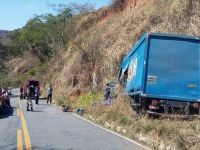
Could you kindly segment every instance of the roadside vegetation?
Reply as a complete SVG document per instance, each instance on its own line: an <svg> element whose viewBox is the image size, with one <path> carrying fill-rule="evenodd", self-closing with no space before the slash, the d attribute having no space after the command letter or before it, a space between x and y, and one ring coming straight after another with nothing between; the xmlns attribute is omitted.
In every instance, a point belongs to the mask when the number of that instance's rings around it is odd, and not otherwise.
<svg viewBox="0 0 200 150"><path fill-rule="evenodd" d="M54 89L53 100L60 106L67 103L75 113L76 108L83 108L85 112L84 117L103 126L135 140L141 141L150 145L155 149L161 150L197 150L200 146L200 132L199 119L187 120L152 118L145 114L138 117L129 105L130 98L123 95L123 87L117 84L115 85L116 91L116 96L112 105L104 105L100 103L103 99L105 84L110 81L116 81L119 67L124 57L145 32L156 32L187 35L200 37L200 2L197 0L190 0L186 1L174 0L130 1L132 5L128 5L125 1L117 0L113 0L111 6L95 11L93 5L87 4L80 5L73 3L68 6L62 4L58 5L50 4L48 5L58 13L56 16L48 14L37 16L29 20L24 27L7 34L7 38L2 38L0 48L4 54L0 56L0 67L1 71L0 76L0 84L17 87L27 78L35 78L41 80L42 86L42 96L45 97L47 87L52 84ZM77 76L77 81L74 83L73 77Z"/></svg>

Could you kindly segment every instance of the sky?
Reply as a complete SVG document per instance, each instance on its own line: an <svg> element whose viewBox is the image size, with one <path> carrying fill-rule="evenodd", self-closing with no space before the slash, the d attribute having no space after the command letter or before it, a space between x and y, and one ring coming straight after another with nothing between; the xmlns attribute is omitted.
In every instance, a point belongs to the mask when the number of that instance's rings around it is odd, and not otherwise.
<svg viewBox="0 0 200 150"><path fill-rule="evenodd" d="M50 13L54 15L58 14L51 8L47 6L47 3L52 4L57 4L55 5L62 4L68 5L73 2L80 4L83 4L87 2L94 5L96 10L104 6L110 5L109 4L113 1L111 0L64 0L0 0L0 30L7 30L11 31L16 29L21 28L26 25L26 24L28 20L33 18L34 16L34 14L39 15L44 15Z"/></svg>

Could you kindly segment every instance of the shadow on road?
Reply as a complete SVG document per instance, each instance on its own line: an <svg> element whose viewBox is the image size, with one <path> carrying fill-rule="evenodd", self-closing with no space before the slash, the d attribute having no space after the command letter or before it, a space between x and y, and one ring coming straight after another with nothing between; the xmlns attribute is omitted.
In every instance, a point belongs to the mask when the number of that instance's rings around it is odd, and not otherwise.
<svg viewBox="0 0 200 150"><path fill-rule="evenodd" d="M10 95L10 98L18 98L16 97L20 98L20 95Z"/></svg>
<svg viewBox="0 0 200 150"><path fill-rule="evenodd" d="M41 104L39 103L38 105L48 105L45 103L46 104ZM36 105L38 104L34 104Z"/></svg>
<svg viewBox="0 0 200 150"><path fill-rule="evenodd" d="M4 108L3 114L0 115L0 119L8 118L9 116L13 116L14 109L15 109L17 108L12 108L10 109L6 108L5 110Z"/></svg>
<svg viewBox="0 0 200 150"><path fill-rule="evenodd" d="M33 112L44 112L40 110L33 110L35 111L30 111Z"/></svg>
<svg viewBox="0 0 200 150"><path fill-rule="evenodd" d="M1 149L7 150L5 149L16 150L17 148L18 147L14 148L10 148L12 147L16 147L14 146L17 144L13 143L8 145L4 145L2 146L1 144Z"/></svg>

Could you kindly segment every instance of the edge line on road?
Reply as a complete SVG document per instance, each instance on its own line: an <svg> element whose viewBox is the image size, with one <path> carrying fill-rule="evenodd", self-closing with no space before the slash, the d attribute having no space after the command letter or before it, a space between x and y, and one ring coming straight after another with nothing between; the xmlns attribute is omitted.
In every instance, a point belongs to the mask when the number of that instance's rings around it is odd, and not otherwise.
<svg viewBox="0 0 200 150"><path fill-rule="evenodd" d="M21 129L20 129L18 130L17 131L17 150L23 150L23 146L22 139Z"/></svg>
<svg viewBox="0 0 200 150"><path fill-rule="evenodd" d="M24 137L26 148L26 150L32 150L31 143L28 131L25 118L23 114L21 102L18 98L19 102L20 110L19 108L20 112L20 114L22 122L23 131L24 133Z"/></svg>
<svg viewBox="0 0 200 150"><path fill-rule="evenodd" d="M17 116L20 116L19 108L17 108Z"/></svg>
<svg viewBox="0 0 200 150"><path fill-rule="evenodd" d="M127 140L133 143L146 149L147 150L152 150L152 149L142 145L139 143L137 143L137 142L130 139L115 132L111 131L107 129L92 122L84 118L73 113L72 112L73 115L82 119L100 128L107 131L112 133Z"/></svg>

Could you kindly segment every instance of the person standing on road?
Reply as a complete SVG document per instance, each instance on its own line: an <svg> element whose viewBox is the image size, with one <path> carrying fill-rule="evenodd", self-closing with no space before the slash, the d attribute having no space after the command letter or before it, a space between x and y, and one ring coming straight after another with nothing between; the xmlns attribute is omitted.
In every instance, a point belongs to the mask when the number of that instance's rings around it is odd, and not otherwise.
<svg viewBox="0 0 200 150"><path fill-rule="evenodd" d="M3 94L1 88L0 90L0 104L1 102L0 107L0 114L2 114L3 113L3 109L5 109L5 102Z"/></svg>
<svg viewBox="0 0 200 150"><path fill-rule="evenodd" d="M20 100L24 99L23 98L23 86L21 84L20 91Z"/></svg>
<svg viewBox="0 0 200 150"><path fill-rule="evenodd" d="M39 98L40 93L39 92L38 86L36 86L35 91L35 103L38 104Z"/></svg>
<svg viewBox="0 0 200 150"><path fill-rule="evenodd" d="M53 89L51 85L50 85L48 89L48 93L47 102L48 105L49 100L51 104L52 100L52 95Z"/></svg>
<svg viewBox="0 0 200 150"><path fill-rule="evenodd" d="M10 109L12 108L10 104L10 100L8 92L8 88L6 86L4 89L4 95L6 107Z"/></svg>
<svg viewBox="0 0 200 150"><path fill-rule="evenodd" d="M27 88L26 92L27 96L27 111L30 111L29 106L31 107L31 111L35 111L33 109L31 97L30 89L30 85L28 85Z"/></svg>

